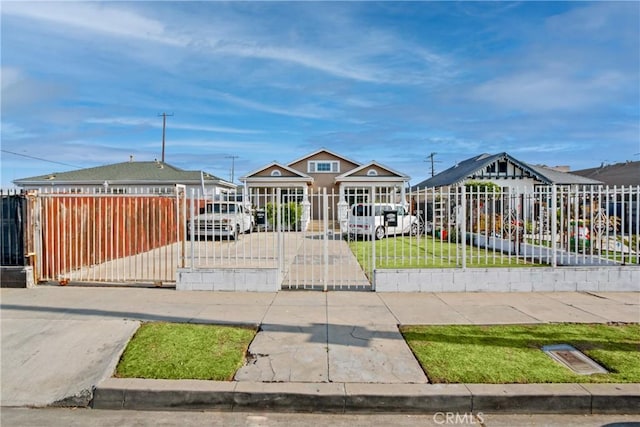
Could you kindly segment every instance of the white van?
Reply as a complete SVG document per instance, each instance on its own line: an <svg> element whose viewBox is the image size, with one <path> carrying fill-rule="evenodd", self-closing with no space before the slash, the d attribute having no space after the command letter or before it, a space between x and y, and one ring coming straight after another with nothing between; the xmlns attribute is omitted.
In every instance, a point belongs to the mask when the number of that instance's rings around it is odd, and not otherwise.
<svg viewBox="0 0 640 427"><path fill-rule="evenodd" d="M367 238L373 235L376 240L389 236L408 234L413 235L420 235L423 231L422 224L418 217L411 215L403 205L386 203L374 204L363 204L362 203L352 205L349 211L348 226L348 233L350 238ZM391 221L395 220L395 224Z"/></svg>

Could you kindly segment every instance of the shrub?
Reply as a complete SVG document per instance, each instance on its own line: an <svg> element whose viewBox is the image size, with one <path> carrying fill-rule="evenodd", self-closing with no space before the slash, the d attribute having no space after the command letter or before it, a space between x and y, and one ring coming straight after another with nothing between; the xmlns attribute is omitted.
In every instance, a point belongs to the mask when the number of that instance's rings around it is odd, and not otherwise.
<svg viewBox="0 0 640 427"><path fill-rule="evenodd" d="M277 224L277 213L276 209L281 209L281 220L284 227L290 229L295 228L299 225L302 215L303 208L300 203L290 202L283 205L272 203L268 203L266 206L266 210L267 220L271 226L275 227Z"/></svg>

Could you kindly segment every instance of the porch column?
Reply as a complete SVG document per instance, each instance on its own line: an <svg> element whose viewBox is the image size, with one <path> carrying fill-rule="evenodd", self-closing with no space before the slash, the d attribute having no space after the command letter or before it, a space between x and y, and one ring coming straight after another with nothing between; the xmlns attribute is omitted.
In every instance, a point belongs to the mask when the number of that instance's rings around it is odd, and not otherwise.
<svg viewBox="0 0 640 427"><path fill-rule="evenodd" d="M401 186L401 202L403 206L405 206L407 205L409 201L407 200L406 199L406 182L404 181L402 181Z"/></svg>

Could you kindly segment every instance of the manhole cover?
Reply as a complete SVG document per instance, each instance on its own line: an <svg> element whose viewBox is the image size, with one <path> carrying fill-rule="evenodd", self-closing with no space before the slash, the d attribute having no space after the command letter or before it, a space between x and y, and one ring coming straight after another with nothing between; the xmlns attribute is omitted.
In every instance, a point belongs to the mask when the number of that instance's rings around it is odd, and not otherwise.
<svg viewBox="0 0 640 427"><path fill-rule="evenodd" d="M558 362L566 366L577 374L586 375L601 373L608 373L608 371L587 356L583 353L571 346L566 344L544 346L542 349L545 353Z"/></svg>

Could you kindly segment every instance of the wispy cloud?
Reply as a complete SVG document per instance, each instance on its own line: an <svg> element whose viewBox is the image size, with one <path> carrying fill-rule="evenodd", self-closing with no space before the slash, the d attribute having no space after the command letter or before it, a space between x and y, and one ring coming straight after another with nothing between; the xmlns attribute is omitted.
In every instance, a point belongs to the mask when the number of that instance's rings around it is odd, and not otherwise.
<svg viewBox="0 0 640 427"><path fill-rule="evenodd" d="M86 37L86 32L99 33L109 36L132 38L163 43L173 45L184 45L186 40L166 35L165 26L160 22L143 16L123 8L95 2L27 2L10 1L2 3L2 14L43 21L62 26L75 28L82 31Z"/></svg>
<svg viewBox="0 0 640 427"><path fill-rule="evenodd" d="M128 117L117 117L113 118L87 118L84 123L121 126L129 126L136 127L140 126L156 128L162 127L162 125L159 121L146 118ZM249 129L218 126L214 126L198 124L193 124L176 122L169 125L173 129L178 129L192 131L200 131L218 133L245 134L258 134L263 131Z"/></svg>

